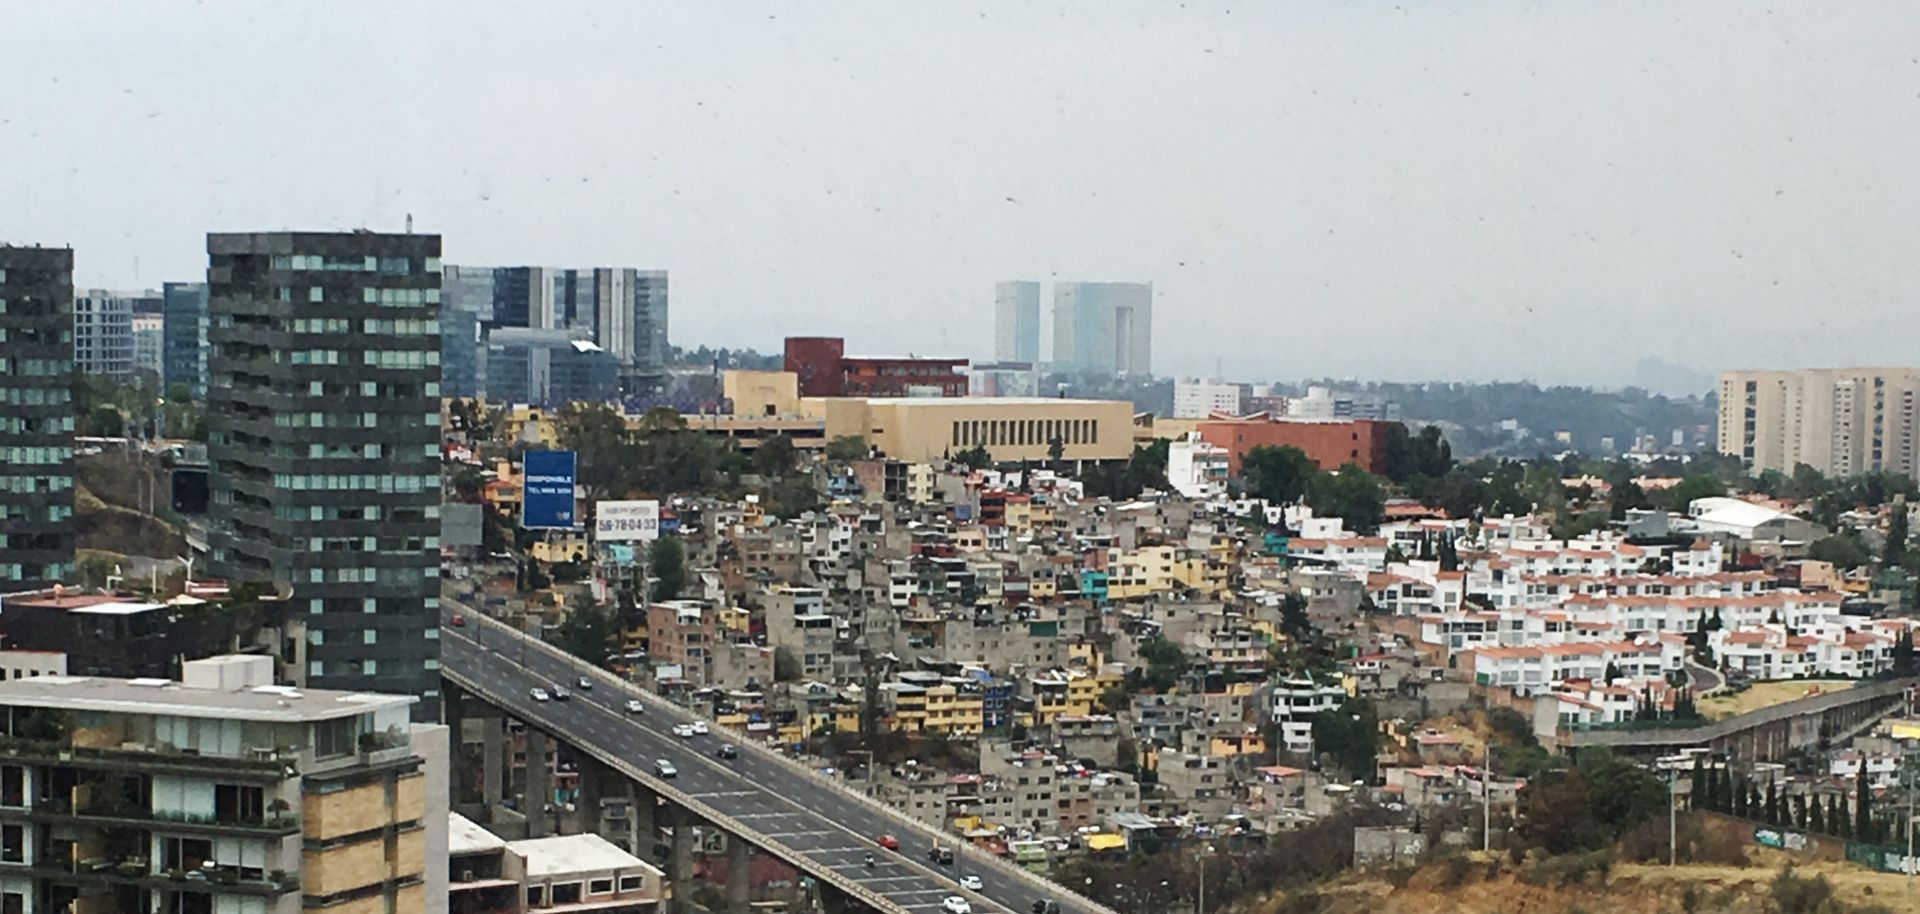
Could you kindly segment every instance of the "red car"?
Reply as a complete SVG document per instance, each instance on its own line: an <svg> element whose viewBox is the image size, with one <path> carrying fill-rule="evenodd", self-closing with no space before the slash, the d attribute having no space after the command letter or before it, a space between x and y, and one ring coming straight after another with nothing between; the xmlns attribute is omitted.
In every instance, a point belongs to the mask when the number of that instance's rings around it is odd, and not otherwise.
<svg viewBox="0 0 1920 914"><path fill-rule="evenodd" d="M891 834L882 834L876 839L876 843L881 847L890 851L898 851L900 846L897 838Z"/></svg>
<svg viewBox="0 0 1920 914"><path fill-rule="evenodd" d="M451 618L451 622L454 627L464 627L467 622L463 614L454 614Z"/></svg>

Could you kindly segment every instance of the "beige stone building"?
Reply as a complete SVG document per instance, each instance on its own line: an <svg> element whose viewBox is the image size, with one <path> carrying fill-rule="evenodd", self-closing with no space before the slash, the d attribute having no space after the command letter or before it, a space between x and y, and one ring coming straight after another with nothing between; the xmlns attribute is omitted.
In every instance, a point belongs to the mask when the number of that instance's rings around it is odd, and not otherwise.
<svg viewBox="0 0 1920 914"><path fill-rule="evenodd" d="M836 398L825 400L826 437L859 436L891 458L911 462L923 462L983 446L996 461L1048 460L1050 444L1057 438L1062 444L1062 459L1069 461L1107 461L1128 459L1133 451L1133 404L1123 401L1034 398L963 398Z"/></svg>
<svg viewBox="0 0 1920 914"><path fill-rule="evenodd" d="M307 690L272 685L270 657L229 656L185 663L182 682L45 675L0 684L0 911L106 914L141 911L277 914L317 910L350 914L446 911L446 729L408 723L413 697Z"/></svg>
<svg viewBox="0 0 1920 914"><path fill-rule="evenodd" d="M1752 473L1774 470L1790 474L1802 463L1829 476L1852 476L1875 471L1920 476L1920 463L1915 454L1915 408L1920 389L1920 368L1853 368L1786 371L1732 371L1721 374L1718 442L1720 453L1740 457Z"/></svg>

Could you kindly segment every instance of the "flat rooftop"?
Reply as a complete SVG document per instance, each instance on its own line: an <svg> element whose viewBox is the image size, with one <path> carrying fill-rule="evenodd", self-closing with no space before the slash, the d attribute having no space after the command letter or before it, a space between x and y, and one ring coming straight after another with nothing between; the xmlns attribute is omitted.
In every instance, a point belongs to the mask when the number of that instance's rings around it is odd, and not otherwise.
<svg viewBox="0 0 1920 914"><path fill-rule="evenodd" d="M499 850L507 847L507 842L471 820L457 813L449 813L448 850L450 855L474 854Z"/></svg>
<svg viewBox="0 0 1920 914"><path fill-rule="evenodd" d="M1039 397L906 397L860 398L873 405L897 405L902 404L927 407L968 408L1003 406L1085 405L1102 405L1126 402L1113 400L1082 399ZM1128 403L1127 408L1130 415L1133 409Z"/></svg>
<svg viewBox="0 0 1920 914"><path fill-rule="evenodd" d="M574 875L596 874L619 870L646 870L658 875L660 871L639 858L622 850L607 840L593 833L507 842L508 848L526 858L526 875L529 882Z"/></svg>
<svg viewBox="0 0 1920 914"><path fill-rule="evenodd" d="M236 689L190 688L174 681L158 679L124 679L75 676L45 676L0 682L0 705L65 709L131 715L157 715L286 723L301 723L353 716L387 708L408 706L417 700L414 696L303 689L273 685Z"/></svg>

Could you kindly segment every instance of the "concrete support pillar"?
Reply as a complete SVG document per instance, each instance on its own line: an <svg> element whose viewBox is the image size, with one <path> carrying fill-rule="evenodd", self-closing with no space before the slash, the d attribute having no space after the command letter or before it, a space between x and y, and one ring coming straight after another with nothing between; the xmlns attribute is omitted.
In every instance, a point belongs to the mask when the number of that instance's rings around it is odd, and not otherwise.
<svg viewBox="0 0 1920 914"><path fill-rule="evenodd" d="M725 886L728 914L749 914L751 909L752 889L751 865L753 857L753 847L738 836L729 834L727 838L728 846L727 881Z"/></svg>
<svg viewBox="0 0 1920 914"><path fill-rule="evenodd" d="M654 791L638 782L629 780L627 784L627 794L630 810L631 846L630 850L634 855L650 861L655 861L654 849L659 840L658 823L658 798Z"/></svg>
<svg viewBox="0 0 1920 914"><path fill-rule="evenodd" d="M505 721L501 717L481 720L482 764L482 779L481 798L485 807L490 810L499 806L504 798L504 791L509 775L506 759L506 744Z"/></svg>
<svg viewBox="0 0 1920 914"><path fill-rule="evenodd" d="M666 878L672 889L672 903L668 914L693 914L691 895L693 889L692 870L692 829L694 822L693 816L680 807L669 807L671 831L670 849L665 870Z"/></svg>
<svg viewBox="0 0 1920 914"><path fill-rule="evenodd" d="M826 914L853 914L857 906L849 896L834 886L823 881L818 884L818 888L822 911Z"/></svg>
<svg viewBox="0 0 1920 914"><path fill-rule="evenodd" d="M607 776L606 768L596 759L582 754L577 760L579 792L576 802L576 813L574 819L573 832L601 834L602 829L602 779Z"/></svg>
<svg viewBox="0 0 1920 914"><path fill-rule="evenodd" d="M526 790L524 802L531 837L547 837L553 834L555 817L551 808L554 800L554 779L548 756L550 741L545 733L529 726L526 732Z"/></svg>

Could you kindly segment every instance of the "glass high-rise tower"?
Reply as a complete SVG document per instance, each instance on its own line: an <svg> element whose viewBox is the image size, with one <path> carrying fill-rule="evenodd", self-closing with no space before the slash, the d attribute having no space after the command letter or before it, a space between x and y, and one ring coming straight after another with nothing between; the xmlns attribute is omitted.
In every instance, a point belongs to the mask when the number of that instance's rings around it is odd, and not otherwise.
<svg viewBox="0 0 1920 914"><path fill-rule="evenodd" d="M321 688L419 694L418 713L430 720L438 714L438 533L440 502L440 239L438 235L277 232L209 235L209 538L215 572L237 581L274 581L290 587L292 606L307 630L303 665L290 672L297 682Z"/></svg>
<svg viewBox="0 0 1920 914"><path fill-rule="evenodd" d="M74 567L73 504L73 442L76 405L72 398L73 342L73 253L70 249L0 246L0 593L42 588L70 578Z"/></svg>

